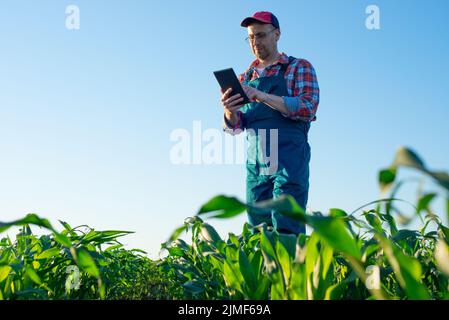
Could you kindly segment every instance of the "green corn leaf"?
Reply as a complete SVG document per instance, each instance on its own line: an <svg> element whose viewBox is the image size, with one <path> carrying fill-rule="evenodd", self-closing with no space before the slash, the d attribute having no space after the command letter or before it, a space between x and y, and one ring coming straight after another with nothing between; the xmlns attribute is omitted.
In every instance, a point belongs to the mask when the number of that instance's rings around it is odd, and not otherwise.
<svg viewBox="0 0 449 320"><path fill-rule="evenodd" d="M170 255L171 256L176 257L185 257L186 255L185 251L178 247L168 247L166 248Z"/></svg>
<svg viewBox="0 0 449 320"><path fill-rule="evenodd" d="M99 293L100 299L104 299L106 295L106 287L104 283L103 284L100 278L99 280L99 285L98 283L99 289Z"/></svg>
<svg viewBox="0 0 449 320"><path fill-rule="evenodd" d="M390 229L390 233L393 237L398 231L397 227L396 222L393 217L389 214L388 213L386 214L382 214L378 215L380 216L382 220L387 222Z"/></svg>
<svg viewBox="0 0 449 320"><path fill-rule="evenodd" d="M440 223L438 226L438 234L439 234L441 238L445 239L448 244L449 242L449 228Z"/></svg>
<svg viewBox="0 0 449 320"><path fill-rule="evenodd" d="M99 271L96 265L94 260L87 250L82 248L80 248L76 250L77 254L77 261L79 268L92 276L98 278L100 275Z"/></svg>
<svg viewBox="0 0 449 320"><path fill-rule="evenodd" d="M15 226L21 226L30 224L38 226L43 227L52 231L54 235L56 241L65 246L69 248L73 245L66 236L59 233L55 230L47 219L41 218L37 214L31 213L33 214L28 214L25 218L19 219L8 223L0 222L0 233L5 231L9 229L10 227Z"/></svg>
<svg viewBox="0 0 449 320"><path fill-rule="evenodd" d="M446 218L448 225L449 223L449 196L446 200Z"/></svg>
<svg viewBox="0 0 449 320"><path fill-rule="evenodd" d="M348 286L348 281L343 281L341 282L333 285L327 288L325 295L325 300L340 300L345 298L345 293Z"/></svg>
<svg viewBox="0 0 449 320"><path fill-rule="evenodd" d="M278 265L279 263L277 259L275 250L273 246L272 240L270 240L268 235L266 231L262 230L261 240L260 244L262 252L264 258L265 266L269 275L270 275L278 270Z"/></svg>
<svg viewBox="0 0 449 320"><path fill-rule="evenodd" d="M121 244L117 244L115 245L110 246L104 250L106 251L104 252L109 252L123 247L123 245Z"/></svg>
<svg viewBox="0 0 449 320"><path fill-rule="evenodd" d="M449 190L449 175L447 172L433 171L429 170L424 163L420 158L412 149L405 147L400 147L397 152L395 158L391 167L394 168L401 166L410 167L419 170L435 179L437 183L447 190Z"/></svg>
<svg viewBox="0 0 449 320"><path fill-rule="evenodd" d="M239 241L238 237L234 234L233 233L229 233L228 237L228 241L238 247L239 245Z"/></svg>
<svg viewBox="0 0 449 320"><path fill-rule="evenodd" d="M200 234L203 239L208 242L213 243L218 243L223 241L217 232L211 225L207 223L203 223L200 230Z"/></svg>
<svg viewBox="0 0 449 320"><path fill-rule="evenodd" d="M191 294L196 295L203 293L205 290L204 285L198 280L191 280L181 285L191 293Z"/></svg>
<svg viewBox="0 0 449 320"><path fill-rule="evenodd" d="M322 244L321 248L321 252L323 264L322 273L322 279L326 279L327 275L328 272L332 262L333 256L333 251L332 247L326 244Z"/></svg>
<svg viewBox="0 0 449 320"><path fill-rule="evenodd" d="M389 190L395 180L396 176L396 169L394 168L387 168L389 169L384 169L379 171L378 180L381 191L381 192L385 192Z"/></svg>
<svg viewBox="0 0 449 320"><path fill-rule="evenodd" d="M287 234L279 233L278 240L280 242L281 242L287 251L291 259L294 259L295 257L297 240L297 236L293 234Z"/></svg>
<svg viewBox="0 0 449 320"><path fill-rule="evenodd" d="M98 232L94 230L90 230L87 234L83 236L80 242L85 243L89 242L93 239L94 239L99 236L99 232Z"/></svg>
<svg viewBox="0 0 449 320"><path fill-rule="evenodd" d="M268 278L264 277L263 277L259 280L257 289L254 295L254 299L257 300L268 300L268 289L270 282Z"/></svg>
<svg viewBox="0 0 449 320"><path fill-rule="evenodd" d="M392 167L395 168L398 166L403 166L415 168L422 171L427 171L424 163L421 159L412 149L402 146L397 150L394 161L393 162Z"/></svg>
<svg viewBox="0 0 449 320"><path fill-rule="evenodd" d="M289 290L289 297L294 300L307 300L307 287L306 266L304 263L300 264L301 263L294 263L293 268L291 282Z"/></svg>
<svg viewBox="0 0 449 320"><path fill-rule="evenodd" d="M271 282L271 299L275 300L284 299L286 291L285 278L284 280L283 272L274 247L275 241L273 238L273 234L266 231L262 229L261 240L260 244L262 252L264 259L264 264Z"/></svg>
<svg viewBox="0 0 449 320"><path fill-rule="evenodd" d="M315 270L320 266L320 259L319 252L317 246L319 242L320 238L319 234L314 231L311 235L306 245L305 266L305 275L307 291L306 290L307 299L312 300L314 297L314 292L319 284L315 282L320 279L315 276L319 276L319 270Z"/></svg>
<svg viewBox="0 0 449 320"><path fill-rule="evenodd" d="M336 218L325 216L307 216L307 222L314 230L317 233L335 250L351 256L357 259L360 259L361 255L360 251L354 238L348 229L345 223L340 218Z"/></svg>
<svg viewBox="0 0 449 320"><path fill-rule="evenodd" d="M435 193L429 193L424 195L419 198L417 207L416 214L420 214L422 212L420 211L426 210L428 213L430 210L429 206L431 202L434 198L435 198L437 194Z"/></svg>
<svg viewBox="0 0 449 320"><path fill-rule="evenodd" d="M9 274L12 269L9 265L2 265L4 266L0 266L0 283L6 279L9 275Z"/></svg>
<svg viewBox="0 0 449 320"><path fill-rule="evenodd" d="M76 233L73 229L68 223L60 220L59 221L61 224L70 235L74 237L78 235Z"/></svg>
<svg viewBox="0 0 449 320"><path fill-rule="evenodd" d="M280 241L276 241L276 254L278 258L279 263L283 272L283 277L285 281L286 286L288 286L289 285L292 271L292 266L293 256L290 255L287 249L284 244Z"/></svg>
<svg viewBox="0 0 449 320"><path fill-rule="evenodd" d="M38 260L46 259L59 255L59 254L61 250L62 249L55 247L48 249L40 253L35 259Z"/></svg>
<svg viewBox="0 0 449 320"><path fill-rule="evenodd" d="M394 242L396 242L410 238L415 238L419 236L419 232L415 230L401 229L391 238Z"/></svg>
<svg viewBox="0 0 449 320"><path fill-rule="evenodd" d="M259 250L258 250L252 254L249 255L249 259L253 270L253 273L257 276L255 277L263 278L263 276L261 272L262 262L263 264L263 259L262 252Z"/></svg>
<svg viewBox="0 0 449 320"><path fill-rule="evenodd" d="M241 287L243 276L241 276L240 271L235 268L233 262L227 259L224 260L223 271L223 276L226 283L228 287L241 293L243 293L243 291Z"/></svg>
<svg viewBox="0 0 449 320"><path fill-rule="evenodd" d="M102 243L107 242L113 240L117 239L116 238L125 236L129 234L133 234L135 232L129 231L109 230L105 230L107 231L98 231L92 232L92 234L91 235L87 235L84 239L85 242L91 242L93 241Z"/></svg>
<svg viewBox="0 0 449 320"><path fill-rule="evenodd" d="M435 172L429 172L430 176L432 176L441 186L447 190L449 190L449 174L446 172L437 172L433 171Z"/></svg>
<svg viewBox="0 0 449 320"><path fill-rule="evenodd" d="M362 262L364 262L374 253L379 250L379 246L377 243L373 243L369 244L367 241L364 246L362 260Z"/></svg>
<svg viewBox="0 0 449 320"><path fill-rule="evenodd" d="M261 210L266 211L276 210L283 215L287 216L297 221L304 222L305 220L305 213L304 209L299 206L293 196L286 194L282 194L277 198L269 200L261 201L254 204L248 204L248 207L250 207Z"/></svg>
<svg viewBox="0 0 449 320"><path fill-rule="evenodd" d="M27 266L26 269L26 273L31 280L37 284L40 285L42 284L42 282L39 276L33 268L29 266Z"/></svg>
<svg viewBox="0 0 449 320"><path fill-rule="evenodd" d="M367 212L365 213L364 214L365 218L369 224L371 226L377 231L381 233L383 233L382 223L378 217L371 213Z"/></svg>
<svg viewBox="0 0 449 320"><path fill-rule="evenodd" d="M47 219L40 218L38 215L34 214L28 214L25 218L19 219L8 223L0 222L0 233L5 231L9 229L10 227L15 226L21 226L29 224L31 224L39 226L46 228L50 230L53 230L53 228Z"/></svg>
<svg viewBox="0 0 449 320"><path fill-rule="evenodd" d="M449 247L446 243L445 241L440 239L437 244L435 249L435 253L434 253L438 268L448 277L449 277Z"/></svg>
<svg viewBox="0 0 449 320"><path fill-rule="evenodd" d="M173 245L180 248L184 251L188 251L190 250L190 246L183 240L182 239L178 239L173 242Z"/></svg>
<svg viewBox="0 0 449 320"><path fill-rule="evenodd" d="M56 241L62 245L68 248L72 247L72 243L67 236L64 235L55 231L53 234Z"/></svg>
<svg viewBox="0 0 449 320"><path fill-rule="evenodd" d="M209 201L200 208L197 214L198 215L210 214L209 218L230 218L236 216L240 214L246 210L246 205L234 197L230 197L223 195L218 195L209 200Z"/></svg>
<svg viewBox="0 0 449 320"><path fill-rule="evenodd" d="M185 224L180 227L177 228L170 236L168 240L168 242L171 242L177 239L182 233L188 229L188 226Z"/></svg>
<svg viewBox="0 0 449 320"><path fill-rule="evenodd" d="M420 263L416 258L405 255L399 247L386 238L378 234L376 236L386 255L388 260L394 271L399 283L407 294L408 298L413 299L422 300L420 299L426 300L430 298L426 287L421 282L422 269Z"/></svg>
<svg viewBox="0 0 449 320"><path fill-rule="evenodd" d="M139 249L133 248L135 249L131 249L130 251L135 253L135 252L144 254L148 254L145 250Z"/></svg>
<svg viewBox="0 0 449 320"><path fill-rule="evenodd" d="M346 212L344 210L337 208L333 208L329 209L329 216L337 218L338 217L346 217L348 216Z"/></svg>
<svg viewBox="0 0 449 320"><path fill-rule="evenodd" d="M254 293L257 289L258 284L257 281L256 276L253 271L253 268L244 252L240 249L239 252L239 263L240 271L246 284L248 288L250 293Z"/></svg>

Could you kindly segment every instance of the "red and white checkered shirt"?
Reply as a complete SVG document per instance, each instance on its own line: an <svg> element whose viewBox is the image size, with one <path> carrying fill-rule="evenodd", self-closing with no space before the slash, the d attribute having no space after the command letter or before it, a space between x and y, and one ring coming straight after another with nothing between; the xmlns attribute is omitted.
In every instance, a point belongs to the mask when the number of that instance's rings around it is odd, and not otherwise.
<svg viewBox="0 0 449 320"><path fill-rule="evenodd" d="M316 114L319 102L319 88L316 73L311 63L304 59L294 58L287 68L285 74L285 78L288 92L288 96L283 97L285 105L288 111L288 114L280 113L284 116L293 120L312 121L316 121ZM249 68L239 76L239 81L243 84L260 77L264 77L277 76L281 68L281 64L285 64L289 62L289 58L285 53L281 53L277 61L264 69L260 74L256 69L260 62L257 60L253 61ZM231 126L228 122L224 117L224 131L233 131L237 129L242 129L242 119L243 113L239 110L237 113L239 119L235 126ZM242 131L237 130L237 133Z"/></svg>

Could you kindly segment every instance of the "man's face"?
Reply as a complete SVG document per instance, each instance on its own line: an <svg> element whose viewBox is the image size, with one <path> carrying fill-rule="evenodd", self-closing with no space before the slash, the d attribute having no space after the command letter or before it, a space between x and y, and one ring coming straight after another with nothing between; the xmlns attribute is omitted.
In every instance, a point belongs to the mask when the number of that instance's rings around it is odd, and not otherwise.
<svg viewBox="0 0 449 320"><path fill-rule="evenodd" d="M270 24L253 23L247 27L249 40L250 45L253 53L258 59L263 60L267 58L277 50L277 42L280 36L280 30L275 28L274 26Z"/></svg>

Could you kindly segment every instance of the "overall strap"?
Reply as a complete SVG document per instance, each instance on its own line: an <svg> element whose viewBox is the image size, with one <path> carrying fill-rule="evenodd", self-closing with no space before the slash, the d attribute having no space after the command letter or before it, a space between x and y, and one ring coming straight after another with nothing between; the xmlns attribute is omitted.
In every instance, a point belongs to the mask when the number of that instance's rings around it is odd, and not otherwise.
<svg viewBox="0 0 449 320"><path fill-rule="evenodd" d="M287 64L281 64L281 66L280 73L284 74L285 73L287 69L290 64L295 58L291 56L289 56L289 60Z"/></svg>

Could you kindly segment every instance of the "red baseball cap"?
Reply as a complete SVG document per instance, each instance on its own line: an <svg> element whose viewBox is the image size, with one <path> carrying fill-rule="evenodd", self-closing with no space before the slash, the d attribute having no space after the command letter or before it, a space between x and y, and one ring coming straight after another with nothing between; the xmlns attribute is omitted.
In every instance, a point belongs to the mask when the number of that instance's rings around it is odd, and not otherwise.
<svg viewBox="0 0 449 320"><path fill-rule="evenodd" d="M253 14L253 16L245 18L241 23L242 28L243 27L247 27L250 23L257 21L255 22L260 22L264 23L271 24L276 28L279 28L279 24L278 20L274 14L270 12L265 11L261 11Z"/></svg>

